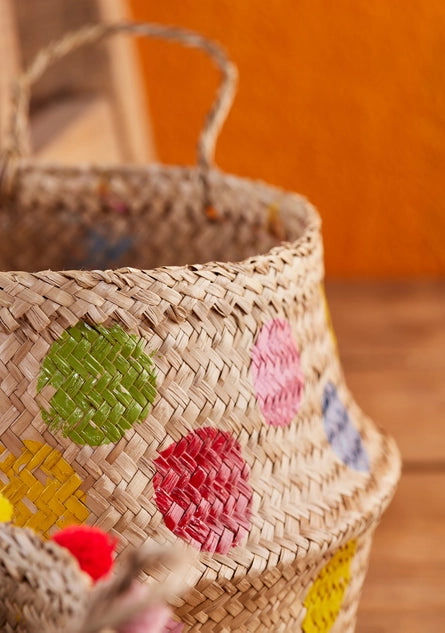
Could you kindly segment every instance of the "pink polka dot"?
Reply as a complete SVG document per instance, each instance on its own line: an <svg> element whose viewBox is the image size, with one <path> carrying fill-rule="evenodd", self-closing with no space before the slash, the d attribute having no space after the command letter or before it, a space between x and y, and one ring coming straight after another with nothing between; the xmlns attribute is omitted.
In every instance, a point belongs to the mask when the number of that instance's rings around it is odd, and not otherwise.
<svg viewBox="0 0 445 633"><path fill-rule="evenodd" d="M262 326L255 344L252 349L251 373L259 406L267 424L274 426L287 426L299 410L304 380L300 364L300 357L293 338L289 322L284 319L275 319Z"/></svg>
<svg viewBox="0 0 445 633"><path fill-rule="evenodd" d="M166 526L176 535L201 550L226 554L232 546L238 545L248 533L250 526L250 511L252 492L248 483L249 469L241 454L241 447L229 433L210 427L204 427L191 433L166 448L154 461L157 472L153 479L156 503L163 516Z"/></svg>

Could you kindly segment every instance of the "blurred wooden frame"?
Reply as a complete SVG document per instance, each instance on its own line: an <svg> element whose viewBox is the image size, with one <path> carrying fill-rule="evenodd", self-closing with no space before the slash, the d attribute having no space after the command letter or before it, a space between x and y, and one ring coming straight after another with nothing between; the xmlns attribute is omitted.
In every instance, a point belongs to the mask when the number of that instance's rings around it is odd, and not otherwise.
<svg viewBox="0 0 445 633"><path fill-rule="evenodd" d="M156 158L145 93L134 42L127 36L116 36L99 47L62 62L36 88L36 100L31 119L31 141L34 155L42 160L69 163L149 163ZM125 0L63 0L35 0L31 3L20 0L1 0L0 25L0 142L3 143L9 116L9 100L12 81L38 50L67 31L73 30L85 23L99 20L109 22L128 21L130 17Z"/></svg>

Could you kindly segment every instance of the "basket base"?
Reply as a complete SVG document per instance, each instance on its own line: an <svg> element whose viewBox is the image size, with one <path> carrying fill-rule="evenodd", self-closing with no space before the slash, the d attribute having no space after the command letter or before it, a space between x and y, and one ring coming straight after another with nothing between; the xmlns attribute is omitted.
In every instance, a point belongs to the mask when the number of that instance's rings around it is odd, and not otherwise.
<svg viewBox="0 0 445 633"><path fill-rule="evenodd" d="M176 615L184 624L183 633L234 633L287 633L291 630L307 633L354 633L359 600L367 569L372 539L372 532L368 532L354 541L350 541L343 550L343 554L337 553L334 557L328 556L309 567L302 562L268 570L261 575L253 578L245 577L236 586L230 583L221 586L214 583L201 589L197 586L187 598L187 603L176 610ZM200 594L203 600L198 602Z"/></svg>

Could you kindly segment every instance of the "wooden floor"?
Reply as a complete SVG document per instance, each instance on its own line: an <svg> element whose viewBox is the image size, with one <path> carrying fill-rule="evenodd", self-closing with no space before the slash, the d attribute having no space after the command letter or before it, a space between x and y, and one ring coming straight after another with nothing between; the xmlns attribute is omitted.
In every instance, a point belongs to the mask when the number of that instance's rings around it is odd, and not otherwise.
<svg viewBox="0 0 445 633"><path fill-rule="evenodd" d="M333 282L327 284L327 293L348 384L363 410L395 437L402 452L404 469L400 485L393 502L376 532L368 575L362 597L356 633L443 633L445 629L445 280L436 282L371 283L367 282Z"/></svg>

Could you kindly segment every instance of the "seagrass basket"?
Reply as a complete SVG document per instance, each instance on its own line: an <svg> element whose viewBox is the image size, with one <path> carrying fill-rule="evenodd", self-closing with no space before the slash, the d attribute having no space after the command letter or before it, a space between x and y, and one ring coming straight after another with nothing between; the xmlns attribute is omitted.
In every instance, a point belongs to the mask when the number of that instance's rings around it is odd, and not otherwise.
<svg viewBox="0 0 445 633"><path fill-rule="evenodd" d="M399 475L400 457L393 441L360 411L346 387L328 317L323 289L323 254L319 215L302 196L221 172L213 166L213 147L234 95L236 71L221 49L195 33L157 25L91 25L44 50L17 83L9 143L2 162L0 221L1 241L0 270L0 289L0 492L12 502L16 526L28 526L45 536L70 523L95 524L119 538L119 553L153 539L161 543L183 542L200 554L189 575L190 588L185 597L173 600L178 631L352 633L374 528L392 497ZM26 157L27 113L30 86L53 61L77 47L120 31L174 40L206 50L222 71L221 85L198 144L198 164L194 167L67 166L42 164Z"/></svg>

